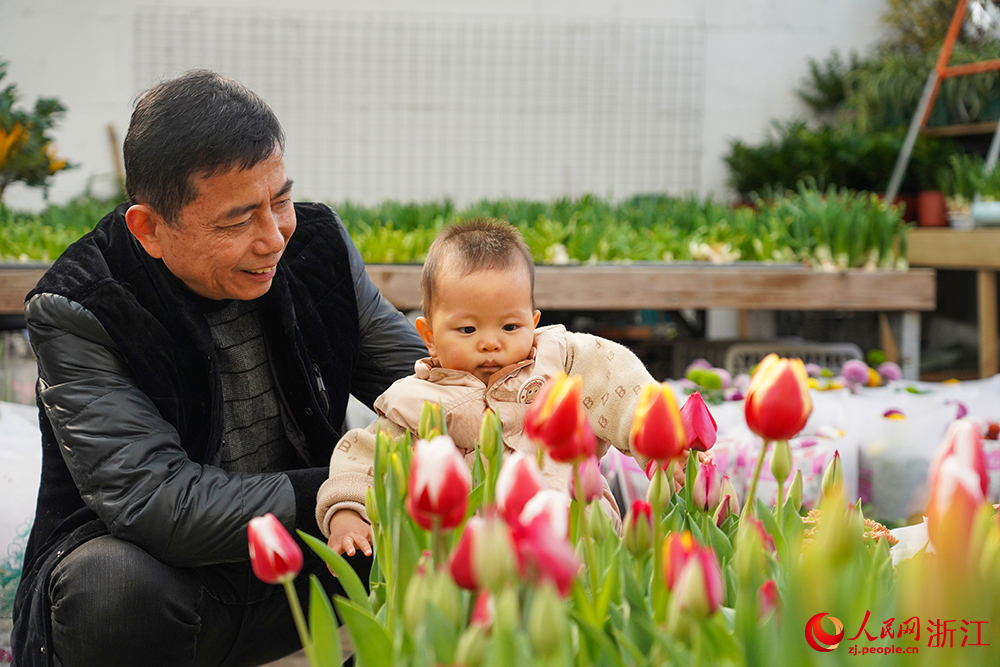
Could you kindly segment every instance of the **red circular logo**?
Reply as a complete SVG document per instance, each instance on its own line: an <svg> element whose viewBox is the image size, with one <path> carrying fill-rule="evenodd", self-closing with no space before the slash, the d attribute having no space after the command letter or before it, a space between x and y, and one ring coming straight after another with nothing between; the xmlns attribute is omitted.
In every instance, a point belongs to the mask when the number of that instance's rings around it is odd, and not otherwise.
<svg viewBox="0 0 1000 667"><path fill-rule="evenodd" d="M823 629L821 622L824 617L829 615L825 612L814 615L806 624L805 629L805 637L810 646L817 651L822 652L828 652L832 651L838 647L844 635L844 627L841 621L837 617L829 616L829 620L833 622L834 626L834 634L830 634Z"/></svg>

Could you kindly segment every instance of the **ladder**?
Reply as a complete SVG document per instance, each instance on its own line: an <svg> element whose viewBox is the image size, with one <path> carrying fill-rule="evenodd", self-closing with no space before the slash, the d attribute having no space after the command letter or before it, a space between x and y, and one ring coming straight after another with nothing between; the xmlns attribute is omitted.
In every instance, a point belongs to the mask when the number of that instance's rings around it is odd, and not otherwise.
<svg viewBox="0 0 1000 667"><path fill-rule="evenodd" d="M897 160L885 194L885 201L891 203L896 199L918 135L925 128L942 82L948 78L996 70L1000 70L1000 59L984 61L949 67L948 64L960 29L965 17L967 0L959 0L935 66L930 72ZM991 172L997 163L1000 152L1000 123L999 121L988 151L985 165L987 172Z"/></svg>

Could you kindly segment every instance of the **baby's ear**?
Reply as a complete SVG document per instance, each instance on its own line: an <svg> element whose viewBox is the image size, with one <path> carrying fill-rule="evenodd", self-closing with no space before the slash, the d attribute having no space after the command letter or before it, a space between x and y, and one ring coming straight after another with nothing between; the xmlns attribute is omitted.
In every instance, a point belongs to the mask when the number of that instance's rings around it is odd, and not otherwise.
<svg viewBox="0 0 1000 667"><path fill-rule="evenodd" d="M418 333L427 348L429 354L432 358L436 356L436 348L434 344L434 337L432 328L428 320L425 317L421 316L416 318L415 325Z"/></svg>
<svg viewBox="0 0 1000 667"><path fill-rule="evenodd" d="M540 320L540 316L541 314L539 310L535 310L533 314L533 316L534 326L537 327Z"/></svg>

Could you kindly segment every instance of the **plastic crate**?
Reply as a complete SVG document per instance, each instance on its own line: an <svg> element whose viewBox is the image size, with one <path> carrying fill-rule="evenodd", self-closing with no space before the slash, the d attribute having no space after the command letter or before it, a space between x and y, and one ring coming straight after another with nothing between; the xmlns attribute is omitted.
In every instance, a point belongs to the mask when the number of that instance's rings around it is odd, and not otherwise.
<svg viewBox="0 0 1000 667"><path fill-rule="evenodd" d="M769 342L744 342L732 343L726 351L723 367L734 376L741 373L748 373L750 369L768 354L775 353L782 357L801 359L805 364L812 363L829 369L835 374L839 374L841 368L847 360L865 358L859 346L853 343L828 343L771 341Z"/></svg>

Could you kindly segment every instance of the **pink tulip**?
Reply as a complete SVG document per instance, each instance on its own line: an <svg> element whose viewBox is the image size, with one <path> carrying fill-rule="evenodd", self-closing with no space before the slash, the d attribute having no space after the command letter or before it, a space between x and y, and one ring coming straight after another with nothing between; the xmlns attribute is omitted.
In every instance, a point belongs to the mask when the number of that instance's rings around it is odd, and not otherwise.
<svg viewBox="0 0 1000 667"><path fill-rule="evenodd" d="M697 544L689 532L679 533L671 533L667 538L663 555L664 580L668 588L678 599L679 608L701 616L711 615L721 607L724 596L724 582L719 564L712 549Z"/></svg>
<svg viewBox="0 0 1000 667"><path fill-rule="evenodd" d="M687 436L688 448L699 451L706 451L714 446L717 438L717 424L699 392L696 391L690 395L680 410L680 416Z"/></svg>
<svg viewBox="0 0 1000 667"><path fill-rule="evenodd" d="M709 461L700 465L692 489L692 500L695 506L706 512L714 512L720 501L721 479L717 468L713 462Z"/></svg>
<svg viewBox="0 0 1000 667"><path fill-rule="evenodd" d="M517 522L526 503L539 491L547 486L535 460L519 452L513 454L505 461L497 478L496 491L496 499L498 508L505 520L512 526Z"/></svg>
<svg viewBox="0 0 1000 667"><path fill-rule="evenodd" d="M653 384L643 387L635 413L630 433L630 445L633 453L655 461L666 462L682 457L687 448L687 435L671 388L666 384Z"/></svg>
<svg viewBox="0 0 1000 667"><path fill-rule="evenodd" d="M654 534L654 529L651 504L641 499L635 499L625 518L623 528L623 542L629 553L636 557L640 557L646 554L652 546L651 540Z"/></svg>
<svg viewBox="0 0 1000 667"><path fill-rule="evenodd" d="M769 553L775 553L776 551L775 544L773 538L766 530L761 520L751 517L745 517L747 522L756 532L762 547Z"/></svg>
<svg viewBox="0 0 1000 667"><path fill-rule="evenodd" d="M963 467L970 469L976 474L981 492L984 497L988 494L989 479L983 447L981 430L971 419L959 419L950 424L943 440L930 466L930 482L932 490L936 485L936 480L939 468L946 458L957 457Z"/></svg>
<svg viewBox="0 0 1000 667"><path fill-rule="evenodd" d="M968 547L976 511L984 499L976 472L962 463L958 457L954 456L945 459L937 469L927 510L927 527L930 540L938 552L944 554L965 553Z"/></svg>
<svg viewBox="0 0 1000 667"><path fill-rule="evenodd" d="M273 584L289 582L295 579L303 564L303 555L301 549L277 518L273 514L269 513L251 520L248 525L248 540L251 565L254 574L263 582Z"/></svg>
<svg viewBox="0 0 1000 667"><path fill-rule="evenodd" d="M779 601L779 596L776 582L772 579L768 579L758 588L758 601L759 617L763 619L776 609Z"/></svg>
<svg viewBox="0 0 1000 667"><path fill-rule="evenodd" d="M549 379L525 412L525 433L531 440L544 446L550 457L557 462L577 462L595 454L596 448L596 439L581 404L582 378L578 377L571 378L561 372L556 376Z"/></svg>
<svg viewBox="0 0 1000 667"><path fill-rule="evenodd" d="M590 503L603 497L604 489L604 482L596 456L591 456L581 462L576 469L574 475L571 479L569 491L574 499L584 503ZM579 480L580 489L583 499L577 498L577 480Z"/></svg>
<svg viewBox="0 0 1000 667"><path fill-rule="evenodd" d="M448 436L439 436L430 440L419 440L414 448L406 504L407 511L417 524L426 530L431 530L436 525L442 529L453 529L463 522L468 504L468 495L471 489L471 474L468 467L453 440Z"/></svg>

